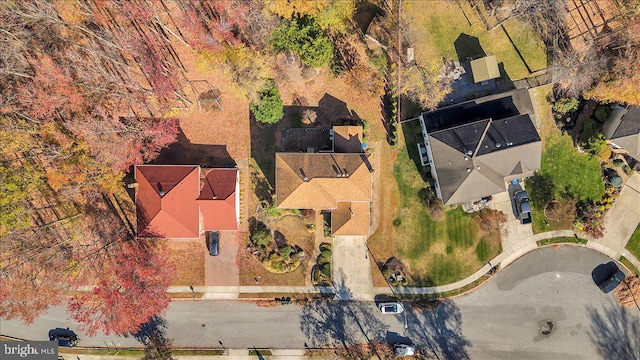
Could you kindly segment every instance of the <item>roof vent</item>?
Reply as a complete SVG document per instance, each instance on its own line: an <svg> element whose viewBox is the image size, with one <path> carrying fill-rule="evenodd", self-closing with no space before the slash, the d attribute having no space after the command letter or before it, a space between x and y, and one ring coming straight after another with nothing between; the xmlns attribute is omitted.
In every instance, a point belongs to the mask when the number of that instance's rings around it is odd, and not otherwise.
<svg viewBox="0 0 640 360"><path fill-rule="evenodd" d="M470 168L466 168L467 173L470 173L471 171L471 169Z"/></svg>
<svg viewBox="0 0 640 360"><path fill-rule="evenodd" d="M165 194L165 192L161 190L159 193L160 196L164 196Z"/></svg>
<svg viewBox="0 0 640 360"><path fill-rule="evenodd" d="M473 153L471 150L468 150L467 153L467 155L471 156Z"/></svg>
<svg viewBox="0 0 640 360"><path fill-rule="evenodd" d="M305 181L309 181L309 178L306 176L304 176L303 179Z"/></svg>
<svg viewBox="0 0 640 360"><path fill-rule="evenodd" d="M464 159L465 161L469 160L468 156L464 156Z"/></svg>
<svg viewBox="0 0 640 360"><path fill-rule="evenodd" d="M476 169L479 170L480 170L480 166L477 166Z"/></svg>
<svg viewBox="0 0 640 360"><path fill-rule="evenodd" d="M500 148L501 146L501 144L500 143L496 143L495 146L496 148Z"/></svg>

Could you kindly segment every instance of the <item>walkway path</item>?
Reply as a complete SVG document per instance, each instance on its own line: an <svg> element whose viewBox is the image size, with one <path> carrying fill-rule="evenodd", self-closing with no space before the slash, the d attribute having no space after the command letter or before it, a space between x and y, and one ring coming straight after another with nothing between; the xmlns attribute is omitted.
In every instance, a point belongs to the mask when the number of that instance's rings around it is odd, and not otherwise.
<svg viewBox="0 0 640 360"><path fill-rule="evenodd" d="M628 180L626 184L621 191L619 196L607 213L604 218L604 228L606 229L603 238L594 241L597 243L614 250L617 252L622 253L628 241L640 222L640 174L634 173Z"/></svg>

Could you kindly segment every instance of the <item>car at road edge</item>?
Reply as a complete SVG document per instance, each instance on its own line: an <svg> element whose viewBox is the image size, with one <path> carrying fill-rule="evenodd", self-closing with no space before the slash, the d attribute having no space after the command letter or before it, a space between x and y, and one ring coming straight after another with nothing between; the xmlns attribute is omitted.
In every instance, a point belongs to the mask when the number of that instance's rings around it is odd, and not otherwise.
<svg viewBox="0 0 640 360"><path fill-rule="evenodd" d="M415 347L414 345L402 344L394 344L394 354L397 356L411 356L415 355Z"/></svg>
<svg viewBox="0 0 640 360"><path fill-rule="evenodd" d="M625 278L625 273L618 269L615 273L612 274L609 278L599 285L599 287L604 293L608 293L615 289Z"/></svg>
<svg viewBox="0 0 640 360"><path fill-rule="evenodd" d="M385 303L379 303L378 307L382 314L399 314L403 312L404 308L402 304L398 302L387 302Z"/></svg>

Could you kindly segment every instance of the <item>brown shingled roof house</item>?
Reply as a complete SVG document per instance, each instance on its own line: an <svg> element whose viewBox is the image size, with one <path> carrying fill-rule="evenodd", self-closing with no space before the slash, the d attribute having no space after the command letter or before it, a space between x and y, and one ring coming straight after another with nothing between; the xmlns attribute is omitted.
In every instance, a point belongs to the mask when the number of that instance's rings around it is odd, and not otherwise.
<svg viewBox="0 0 640 360"><path fill-rule="evenodd" d="M346 126L335 126L331 132L334 142L333 146L334 152L282 153L276 153L276 206L285 209L311 209L332 211L332 234L337 235L369 235L369 219L371 196L371 185L373 169L370 160L370 155L362 151L362 127Z"/></svg>
<svg viewBox="0 0 640 360"><path fill-rule="evenodd" d="M239 221L239 174L236 168L220 168L212 169L191 165L141 165L134 167L134 177L139 185L136 192L137 231L138 237L177 238L198 238L203 231L226 230L237 230Z"/></svg>
<svg viewBox="0 0 640 360"><path fill-rule="evenodd" d="M528 90L515 90L510 92L486 97L424 113L419 117L425 142L419 144L422 163L430 168L431 175L435 182L436 195L447 205L469 203L505 191L505 183L511 180L532 176L540 166L542 145L540 137L532 120L534 113Z"/></svg>

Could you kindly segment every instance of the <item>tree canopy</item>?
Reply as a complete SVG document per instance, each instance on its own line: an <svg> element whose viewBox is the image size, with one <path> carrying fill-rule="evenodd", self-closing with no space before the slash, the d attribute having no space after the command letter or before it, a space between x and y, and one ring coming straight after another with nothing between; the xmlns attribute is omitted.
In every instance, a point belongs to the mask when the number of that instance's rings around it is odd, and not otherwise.
<svg viewBox="0 0 640 360"><path fill-rule="evenodd" d="M251 104L250 108L254 115L257 121L269 124L278 123L284 115L283 108L283 102L278 89L273 83L270 87L260 92L259 96L259 100Z"/></svg>
<svg viewBox="0 0 640 360"><path fill-rule="evenodd" d="M271 43L276 51L291 51L299 55L301 63L307 65L314 67L319 67L328 63L333 56L333 43L324 33L313 17L306 16L301 18L295 18L289 22L285 22L275 29L272 33Z"/></svg>

